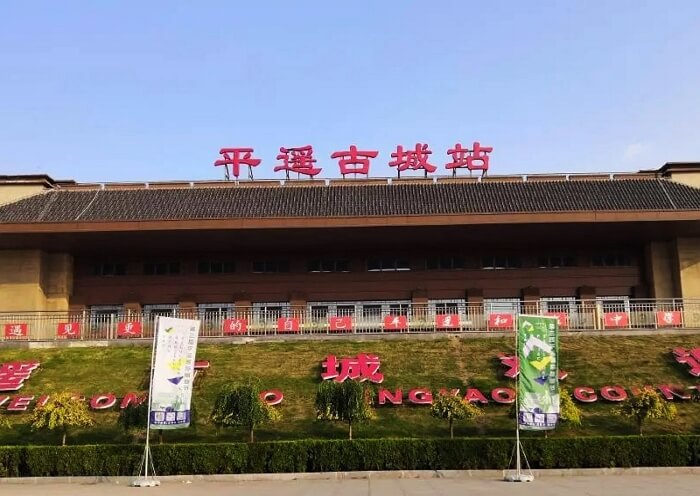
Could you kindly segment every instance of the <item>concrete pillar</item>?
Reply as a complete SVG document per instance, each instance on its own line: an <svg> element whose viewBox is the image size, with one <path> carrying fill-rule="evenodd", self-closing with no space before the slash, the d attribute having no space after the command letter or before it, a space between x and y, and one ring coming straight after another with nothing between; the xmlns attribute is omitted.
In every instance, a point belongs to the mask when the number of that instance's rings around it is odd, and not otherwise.
<svg viewBox="0 0 700 496"><path fill-rule="evenodd" d="M523 313L530 314L539 314L539 310L540 292L539 288L530 286L522 289L523 307Z"/></svg>

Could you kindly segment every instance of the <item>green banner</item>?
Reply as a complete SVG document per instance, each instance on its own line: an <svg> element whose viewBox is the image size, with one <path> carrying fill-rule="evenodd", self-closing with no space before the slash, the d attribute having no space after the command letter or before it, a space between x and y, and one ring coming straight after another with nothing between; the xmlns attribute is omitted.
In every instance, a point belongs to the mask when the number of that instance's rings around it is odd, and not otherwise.
<svg viewBox="0 0 700 496"><path fill-rule="evenodd" d="M558 378L558 321L556 317L549 317L529 315L519 315L517 329L517 350L519 362L518 397L518 421L521 429L528 430L549 430L555 428L559 417L560 401Z"/></svg>

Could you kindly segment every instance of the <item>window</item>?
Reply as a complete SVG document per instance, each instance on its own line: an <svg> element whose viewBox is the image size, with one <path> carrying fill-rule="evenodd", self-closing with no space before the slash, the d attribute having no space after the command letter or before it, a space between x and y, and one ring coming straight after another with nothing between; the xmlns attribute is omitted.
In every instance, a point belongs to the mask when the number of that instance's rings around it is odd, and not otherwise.
<svg viewBox="0 0 700 496"><path fill-rule="evenodd" d="M307 302L307 312L314 320L324 320L328 317L339 316L355 316L356 304L355 302Z"/></svg>
<svg viewBox="0 0 700 496"><path fill-rule="evenodd" d="M198 312L201 320L208 320L210 321L218 319L227 318L229 314L233 312L234 305L227 303L215 303L211 304L198 304Z"/></svg>
<svg viewBox="0 0 700 496"><path fill-rule="evenodd" d="M355 312L355 305L348 304L346 305L337 305L336 314L338 316L354 316Z"/></svg>
<svg viewBox="0 0 700 496"><path fill-rule="evenodd" d="M159 275L180 274L180 262L148 262L143 264L143 271L144 275Z"/></svg>
<svg viewBox="0 0 700 496"><path fill-rule="evenodd" d="M283 273L289 272L289 260L259 260L253 262L252 269L254 273Z"/></svg>
<svg viewBox="0 0 700 496"><path fill-rule="evenodd" d="M153 305L144 305L143 309L146 317L150 316L151 317L161 316L174 317L177 315L178 308L178 304L155 304Z"/></svg>
<svg viewBox="0 0 700 496"><path fill-rule="evenodd" d="M307 265L307 271L316 273L321 272L349 272L349 261L344 259L315 259L309 261Z"/></svg>
<svg viewBox="0 0 700 496"><path fill-rule="evenodd" d="M403 258L371 258L367 260L367 271L407 271L411 270L410 264L408 260Z"/></svg>
<svg viewBox="0 0 700 496"><path fill-rule="evenodd" d="M459 313L459 304L455 302L443 303L434 303L434 312L438 314L455 314Z"/></svg>
<svg viewBox="0 0 700 496"><path fill-rule="evenodd" d="M538 257L538 268L553 268L572 267L576 266L576 261L575 257L571 256L566 256L552 255L550 256L544 256Z"/></svg>
<svg viewBox="0 0 700 496"><path fill-rule="evenodd" d="M520 298L493 298L491 299L484 299L484 308L486 315L493 313L505 313L516 314L520 312L521 306Z"/></svg>
<svg viewBox="0 0 700 496"><path fill-rule="evenodd" d="M326 321L329 313L329 307L326 305L311 305L309 309L310 315L310 319L313 321Z"/></svg>
<svg viewBox="0 0 700 496"><path fill-rule="evenodd" d="M466 267L465 257L460 256L437 256L426 259L426 268L429 270L440 270L463 269Z"/></svg>
<svg viewBox="0 0 700 496"><path fill-rule="evenodd" d="M622 253L607 253L605 254L597 254L593 255L592 260L592 266L631 266L631 258L628 254Z"/></svg>
<svg viewBox="0 0 700 496"><path fill-rule="evenodd" d="M279 302L281 303L253 303L253 312L256 321L261 322L276 323L279 318L288 317L290 307L288 303Z"/></svg>
<svg viewBox="0 0 700 496"><path fill-rule="evenodd" d="M522 265L519 257L511 256L486 256L482 258L482 269L508 269L521 268Z"/></svg>
<svg viewBox="0 0 700 496"><path fill-rule="evenodd" d="M112 276L121 276L126 275L126 266L124 263L116 262L104 262L102 263L98 263L93 266L93 275L98 276L103 276L107 277Z"/></svg>
<svg viewBox="0 0 700 496"><path fill-rule="evenodd" d="M408 315L410 308L410 304L406 303L397 303L389 305L389 314L394 316L399 315Z"/></svg>
<svg viewBox="0 0 700 496"><path fill-rule="evenodd" d="M364 318L375 319L379 319L382 313L382 305L367 304L362 306L362 314Z"/></svg>
<svg viewBox="0 0 700 496"><path fill-rule="evenodd" d="M198 274L215 274L230 273L235 272L235 263L232 261L219 261L206 260L198 262Z"/></svg>
<svg viewBox="0 0 700 496"><path fill-rule="evenodd" d="M123 307L119 305L94 305L90 307L90 319L93 324L110 323L117 321L123 312Z"/></svg>

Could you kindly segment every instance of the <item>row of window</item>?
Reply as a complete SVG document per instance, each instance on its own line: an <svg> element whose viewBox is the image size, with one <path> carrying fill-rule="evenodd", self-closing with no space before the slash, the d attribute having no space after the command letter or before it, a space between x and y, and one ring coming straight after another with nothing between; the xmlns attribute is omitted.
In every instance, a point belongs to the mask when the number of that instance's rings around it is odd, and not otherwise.
<svg viewBox="0 0 700 496"><path fill-rule="evenodd" d="M324 318L328 316L353 316L374 317L387 314L396 315L410 315L412 304L406 300L394 301L328 302L309 302L306 307L313 318ZM275 302L271 303L252 303L252 313L260 317L272 319L291 316L291 305L287 302ZM580 302L572 297L549 297L538 300L543 311L555 312L578 313ZM521 311L523 303L519 298L488 298L483 301L484 311L492 313L517 313ZM454 300L433 300L428 303L429 310L439 314L456 314L465 312L468 303L462 299ZM617 296L615 297L599 297L595 300L600 304L603 312L630 311L630 301L628 296ZM199 312L204 317L225 317L234 314L234 304L199 304ZM163 305L144 305L144 313L148 315L177 316L178 305L161 304ZM107 319L122 312L122 307L116 305L112 306L96 306L91 308L91 313L94 317Z"/></svg>
<svg viewBox="0 0 700 496"><path fill-rule="evenodd" d="M407 258L392 257L373 257L366 260L366 271L374 272L410 271L413 267ZM308 260L306 270L311 273L350 272L350 260L344 259L325 258ZM466 258L461 256L428 257L425 261L425 270L459 270L467 268ZM482 256L481 269L518 269L523 267L521 256L499 256ZM253 273L290 273L290 263L287 259L253 260L251 268ZM224 274L236 272L236 264L232 261L203 260L197 263L197 274ZM632 265L631 257L623 253L610 253L608 254L596 254L591 257L591 265L599 267L626 266ZM182 273L180 262L161 261L143 263L143 275L165 275ZM577 267L577 257L567 255L538 256L536 267L541 268L554 268ZM94 265L93 274L97 276L126 276L126 264L107 262Z"/></svg>

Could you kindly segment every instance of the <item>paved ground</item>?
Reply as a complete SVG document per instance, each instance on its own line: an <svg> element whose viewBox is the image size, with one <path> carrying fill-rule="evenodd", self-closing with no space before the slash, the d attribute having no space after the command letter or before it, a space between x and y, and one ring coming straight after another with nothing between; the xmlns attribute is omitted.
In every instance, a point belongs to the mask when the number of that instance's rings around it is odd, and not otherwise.
<svg viewBox="0 0 700 496"><path fill-rule="evenodd" d="M508 491L508 496L599 496L620 496L692 494L697 491L698 476L690 474L649 476L645 475L565 476L553 476L541 477L531 483L508 483L488 477L441 479L371 479L263 481L239 482L219 482L197 481L190 483L168 481L158 488L135 488L109 483L86 485L61 483L55 484L13 484L2 487L1 493L14 496L30 495L35 496L85 496L90 495L109 496L143 494L169 496L193 496L197 495L216 496L228 496L238 494L249 496L303 496L307 495L360 496L428 496L498 495Z"/></svg>

